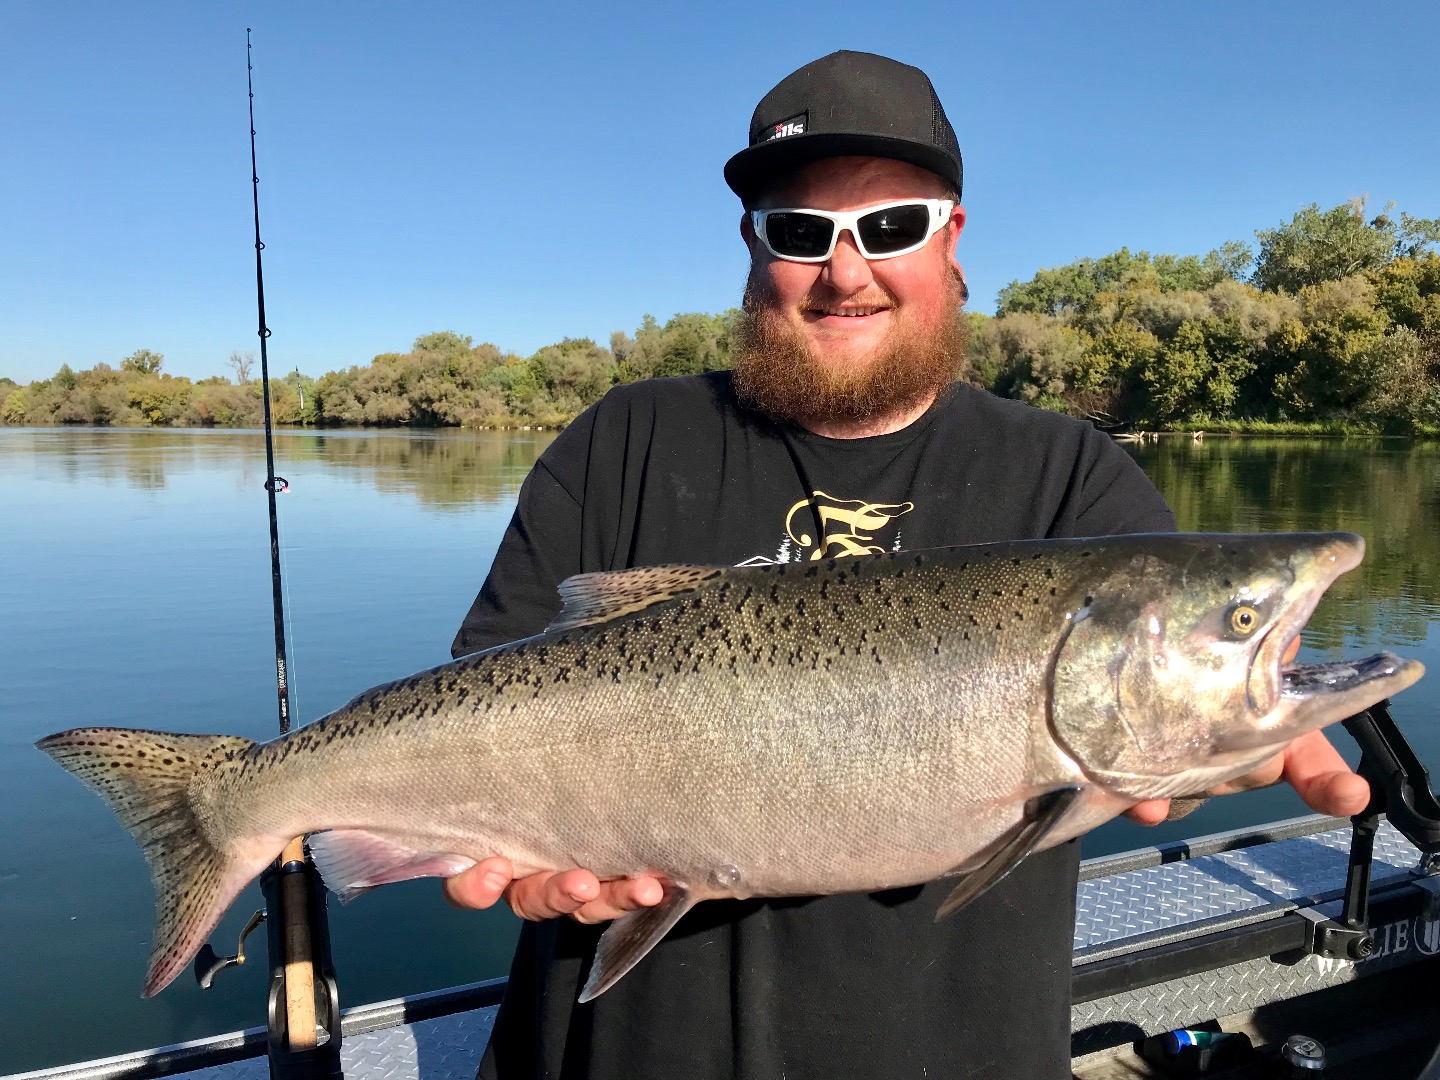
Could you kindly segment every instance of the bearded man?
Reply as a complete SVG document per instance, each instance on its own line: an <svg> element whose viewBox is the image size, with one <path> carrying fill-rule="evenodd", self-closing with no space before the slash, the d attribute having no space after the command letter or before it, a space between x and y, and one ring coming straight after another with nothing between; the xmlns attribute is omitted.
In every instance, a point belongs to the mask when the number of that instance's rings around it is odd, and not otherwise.
<svg viewBox="0 0 1440 1080"><path fill-rule="evenodd" d="M1173 530L1173 514L1129 456L1087 423L993 397L960 381L965 355L964 279L953 254L963 226L961 159L952 127L923 72L873 54L839 52L799 69L764 97L751 120L750 145L727 163L726 178L746 207L740 230L753 259L741 319L731 340L734 371L619 386L562 432L533 468L488 577L453 645L456 656L539 632L560 610L556 586L568 575L673 562L724 564L810 560L989 541ZM619 983L589 1004L576 1004L603 922L661 899L662 884L651 876L601 883L584 868L511 880L510 864L491 858L446 883L453 901L480 908L505 898L526 923L480 1076L629 1078L1069 1077L1069 975L1079 848L1072 842L1033 856L952 918L933 918L953 883L818 898L709 901L689 913ZM1286 774L1323 813L1354 813L1365 804L1364 787L1322 738L1275 762L1255 784ZM1163 800L1131 811L1141 821L1164 817Z"/></svg>

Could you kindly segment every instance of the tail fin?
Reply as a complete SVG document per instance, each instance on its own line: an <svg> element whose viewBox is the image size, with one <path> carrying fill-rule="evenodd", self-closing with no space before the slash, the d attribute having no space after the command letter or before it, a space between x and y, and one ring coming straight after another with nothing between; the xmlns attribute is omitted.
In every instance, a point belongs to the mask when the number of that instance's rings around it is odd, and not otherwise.
<svg viewBox="0 0 1440 1080"><path fill-rule="evenodd" d="M151 869L156 894L157 924L143 997L154 996L184 969L239 892L277 852L249 857L232 844L228 850L207 832L191 800L192 781L203 772L238 768L237 755L256 744L239 737L183 735L126 729L90 728L71 730L46 737L35 744L104 799L143 850Z"/></svg>

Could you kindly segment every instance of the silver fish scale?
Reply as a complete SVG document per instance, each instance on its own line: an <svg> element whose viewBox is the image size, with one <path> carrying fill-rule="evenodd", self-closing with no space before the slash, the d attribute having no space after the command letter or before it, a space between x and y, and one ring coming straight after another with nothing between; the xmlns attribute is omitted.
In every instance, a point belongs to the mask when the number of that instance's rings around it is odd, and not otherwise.
<svg viewBox="0 0 1440 1080"><path fill-rule="evenodd" d="M953 868L1017 821L1031 782L1032 743L1049 741L1042 722L1046 661L1080 586L1100 568L1078 555L996 548L977 555L907 555L728 571L696 583L691 574L665 603L607 623L555 631L371 690L337 712L254 755L280 784L272 821L236 832L311 832L369 820L420 821L385 831L411 848L480 857L483 837L498 841L519 867L584 865L607 877L657 868L696 886L725 877L736 886L710 895L810 893L879 888L931 879ZM877 865L876 851L890 853L893 865ZM323 787L325 820L315 812Z"/></svg>

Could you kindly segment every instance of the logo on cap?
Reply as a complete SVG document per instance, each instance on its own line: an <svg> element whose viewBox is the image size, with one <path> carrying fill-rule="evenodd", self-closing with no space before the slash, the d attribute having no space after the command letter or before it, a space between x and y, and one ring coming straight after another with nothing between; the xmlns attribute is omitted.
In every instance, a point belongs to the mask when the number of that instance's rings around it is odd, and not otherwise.
<svg viewBox="0 0 1440 1080"><path fill-rule="evenodd" d="M804 133L808 119L808 111L778 122L772 125L764 141L771 141Z"/></svg>

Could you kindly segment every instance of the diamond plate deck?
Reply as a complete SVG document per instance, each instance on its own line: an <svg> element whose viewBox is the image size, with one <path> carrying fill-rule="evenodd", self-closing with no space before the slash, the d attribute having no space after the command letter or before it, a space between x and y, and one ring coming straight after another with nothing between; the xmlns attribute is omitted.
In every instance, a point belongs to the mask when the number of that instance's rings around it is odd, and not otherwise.
<svg viewBox="0 0 1440 1080"><path fill-rule="evenodd" d="M341 1048L341 1060L346 1077L373 1080L473 1080L493 1026L496 1009L492 1007L344 1037ZM185 1080L268 1080L268 1059L259 1057L184 1073Z"/></svg>
<svg viewBox="0 0 1440 1080"><path fill-rule="evenodd" d="M1186 936L1256 921L1338 896L1343 890L1351 832L1345 828L1079 882L1073 962L1078 965ZM1386 820L1376 835L1371 887L1377 888L1409 878L1419 859L1419 852Z"/></svg>

